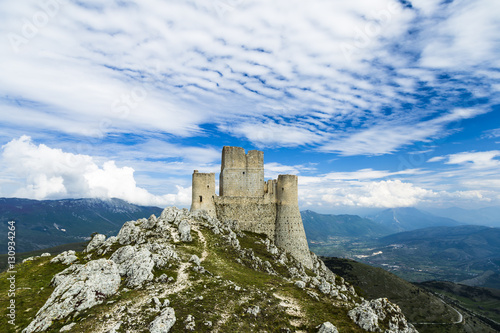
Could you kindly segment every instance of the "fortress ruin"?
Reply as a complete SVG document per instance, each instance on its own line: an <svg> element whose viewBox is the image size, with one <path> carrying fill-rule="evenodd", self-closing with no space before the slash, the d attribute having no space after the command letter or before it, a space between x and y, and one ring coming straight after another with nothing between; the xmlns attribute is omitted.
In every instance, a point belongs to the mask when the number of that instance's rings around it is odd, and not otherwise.
<svg viewBox="0 0 500 333"><path fill-rule="evenodd" d="M210 215L221 220L228 219L237 221L241 230L266 234L279 247L287 251L303 263L305 267L312 268L312 262L301 217L298 205L298 177L294 175L279 175L277 179L264 181L264 164L262 151L252 150L246 153L243 148L237 147L223 146L221 168L219 183L219 196L215 192L215 173L200 173L195 169L192 178L192 200L191 211L204 210Z"/></svg>

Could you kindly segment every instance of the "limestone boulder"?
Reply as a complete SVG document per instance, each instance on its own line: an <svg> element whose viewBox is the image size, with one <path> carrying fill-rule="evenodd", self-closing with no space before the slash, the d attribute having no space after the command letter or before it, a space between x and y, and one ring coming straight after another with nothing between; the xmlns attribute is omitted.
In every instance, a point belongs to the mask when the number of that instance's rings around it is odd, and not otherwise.
<svg viewBox="0 0 500 333"><path fill-rule="evenodd" d="M78 261L78 259L76 255L76 252L72 250L68 250L61 253L49 261L52 263L61 263L65 265L69 265Z"/></svg>
<svg viewBox="0 0 500 333"><path fill-rule="evenodd" d="M56 287L44 306L39 310L34 320L21 332L26 333L46 331L51 326L54 321L63 319L74 313L79 312L92 307L103 302L106 298L116 293L120 285L121 279L119 274L118 267L112 260L100 259L99 260L91 261L84 265L73 265L62 272L57 274L58 278L54 278L53 283Z"/></svg>
<svg viewBox="0 0 500 333"><path fill-rule="evenodd" d="M86 251L87 252L91 252L101 247L104 243L106 239L106 236L102 234L96 234L92 239L87 246Z"/></svg>
<svg viewBox="0 0 500 333"><path fill-rule="evenodd" d="M117 236L119 243L123 245L132 244L139 244L145 242L145 233L142 232L140 227L135 224L140 224L143 222L137 221L127 221L122 227L119 232Z"/></svg>
<svg viewBox="0 0 500 333"><path fill-rule="evenodd" d="M328 322L324 322L319 328L318 333L338 333L338 330L332 323Z"/></svg>
<svg viewBox="0 0 500 333"><path fill-rule="evenodd" d="M247 313L256 317L257 317L260 312L260 307L258 306L252 306L246 309L246 313Z"/></svg>
<svg viewBox="0 0 500 333"><path fill-rule="evenodd" d="M141 228L148 230L149 229L153 229L155 226L157 222L157 219L155 215L153 214L145 221L141 224Z"/></svg>
<svg viewBox="0 0 500 333"><path fill-rule="evenodd" d="M155 318L151 323L148 330L152 333L168 333L176 321L175 313L174 308L168 307L161 311L160 315Z"/></svg>
<svg viewBox="0 0 500 333"><path fill-rule="evenodd" d="M184 219L179 223L178 228L180 239L183 242L190 242L192 241L191 232L191 226L188 220Z"/></svg>
<svg viewBox="0 0 500 333"><path fill-rule="evenodd" d="M296 281L295 284L295 286L299 287L297 288L304 289L306 287L306 283L303 281Z"/></svg>
<svg viewBox="0 0 500 333"><path fill-rule="evenodd" d="M381 298L369 301L365 301L361 304L348 312L348 316L361 328L369 332L381 332L380 324L383 322L388 323L389 329L384 330L384 333L418 333L418 331L408 322L398 306L392 303L386 298Z"/></svg>
<svg viewBox="0 0 500 333"><path fill-rule="evenodd" d="M142 287L143 283L147 281L151 281L153 278L153 273L154 263L151 252L146 248L137 249L133 246L129 245L120 248L109 258L118 265L120 275L125 276L127 283L127 287L134 288Z"/></svg>
<svg viewBox="0 0 500 333"><path fill-rule="evenodd" d="M200 266L201 265L201 261L199 257L196 255L192 255L189 261L194 263L196 266Z"/></svg>

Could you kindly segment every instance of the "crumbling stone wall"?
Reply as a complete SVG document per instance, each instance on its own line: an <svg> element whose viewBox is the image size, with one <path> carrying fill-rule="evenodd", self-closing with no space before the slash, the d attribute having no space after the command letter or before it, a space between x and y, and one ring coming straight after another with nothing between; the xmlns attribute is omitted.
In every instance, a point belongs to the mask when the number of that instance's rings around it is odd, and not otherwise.
<svg viewBox="0 0 500 333"><path fill-rule="evenodd" d="M274 239L275 235L276 209L276 204L263 197L257 198L225 197L216 197L216 214L219 220L237 220L240 228L242 230L266 234L270 239Z"/></svg>

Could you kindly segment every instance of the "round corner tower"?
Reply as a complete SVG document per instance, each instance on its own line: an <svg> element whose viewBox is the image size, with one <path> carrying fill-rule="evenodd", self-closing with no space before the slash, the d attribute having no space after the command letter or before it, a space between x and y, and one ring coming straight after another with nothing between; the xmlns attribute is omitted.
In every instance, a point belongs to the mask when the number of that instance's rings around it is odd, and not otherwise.
<svg viewBox="0 0 500 333"><path fill-rule="evenodd" d="M194 170L192 177L192 200L191 211L202 210L206 210L211 217L216 217L215 198L215 173L199 173L198 170Z"/></svg>
<svg viewBox="0 0 500 333"><path fill-rule="evenodd" d="M302 221L298 204L298 177L295 175L279 175L277 182L276 202L277 208L276 220L275 239L276 246L280 247L291 253L297 259L303 263L305 267L312 268L312 261L305 232Z"/></svg>

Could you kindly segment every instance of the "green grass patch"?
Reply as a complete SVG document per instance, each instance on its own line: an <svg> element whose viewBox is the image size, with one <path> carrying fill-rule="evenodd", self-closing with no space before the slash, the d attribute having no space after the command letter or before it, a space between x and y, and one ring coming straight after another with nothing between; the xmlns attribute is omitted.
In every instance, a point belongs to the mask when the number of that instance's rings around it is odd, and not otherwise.
<svg viewBox="0 0 500 333"><path fill-rule="evenodd" d="M16 261L20 263L23 260L30 257L40 256L42 254L48 252L53 257L58 254L68 250L81 251L86 248L88 242L80 242L78 243L73 243L65 244L53 247L40 250L32 251L28 252L16 253ZM8 254L0 254L0 272L4 272L7 268L7 262Z"/></svg>
<svg viewBox="0 0 500 333"><path fill-rule="evenodd" d="M8 319L6 310L9 304L10 300L6 291L9 290L9 282L6 278L12 275L8 272L4 272L0 274L0 290L5 291L0 294L0 307L2 310L2 314L0 318L0 327L4 328L9 332L18 332L25 328L32 320L38 311L45 303L51 294L54 288L50 286L50 282L55 274L64 270L67 266L60 264L53 264L49 262L52 257L45 257L30 261L16 265L16 289L15 298L16 310L15 327L7 323Z"/></svg>

